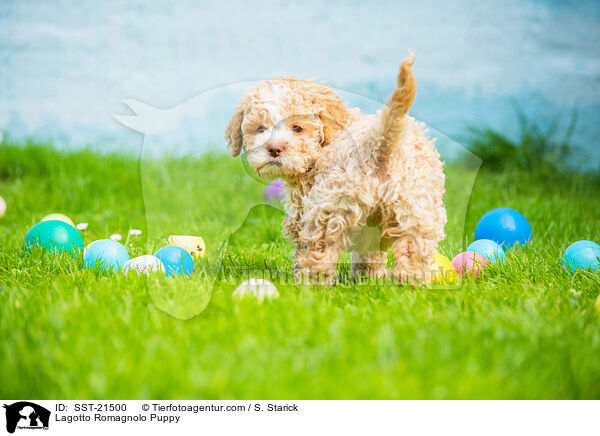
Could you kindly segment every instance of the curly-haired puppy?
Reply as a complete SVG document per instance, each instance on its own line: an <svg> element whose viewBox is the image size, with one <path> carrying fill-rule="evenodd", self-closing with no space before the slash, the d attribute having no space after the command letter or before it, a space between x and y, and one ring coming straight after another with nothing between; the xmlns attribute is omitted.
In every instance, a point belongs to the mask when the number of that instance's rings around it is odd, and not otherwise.
<svg viewBox="0 0 600 436"><path fill-rule="evenodd" d="M286 216L283 223L284 233L295 246L294 272L298 278L331 283L335 281L337 260L343 251L351 249L352 272L357 275L386 277L387 250L391 248L394 260L393 277L403 281L428 281L431 275L430 264L439 241L443 239L446 214L442 201L445 180L442 163L432 141L427 138L425 127L407 114L416 97L416 81L412 71L413 54L401 63L396 87L382 110L375 115L361 114L359 109L347 107L331 88L319 82L286 77L264 81L242 98L226 130L226 137L233 156L239 155L243 148L251 165L260 177L268 179L282 178L286 183ZM356 248L366 226L376 231L377 243L367 250Z"/></svg>

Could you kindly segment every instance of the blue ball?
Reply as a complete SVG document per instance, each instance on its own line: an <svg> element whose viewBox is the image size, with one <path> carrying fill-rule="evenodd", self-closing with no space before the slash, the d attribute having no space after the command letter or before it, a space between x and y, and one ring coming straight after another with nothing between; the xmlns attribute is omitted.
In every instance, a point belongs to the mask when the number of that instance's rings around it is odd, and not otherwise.
<svg viewBox="0 0 600 436"><path fill-rule="evenodd" d="M531 241L532 235L532 230L530 225L526 218L519 212L513 209L507 208L496 208L483 215L477 224L475 231L475 240L488 239L496 242L505 247L513 247L516 243L523 244Z"/></svg>
<svg viewBox="0 0 600 436"><path fill-rule="evenodd" d="M488 261L493 262L497 260L502 262L505 261L505 253L503 248L499 244L494 241L487 239L479 239L470 244L465 251L470 251L478 253L485 257Z"/></svg>
<svg viewBox="0 0 600 436"><path fill-rule="evenodd" d="M563 256L563 266L573 272L578 268L589 269L600 271L600 245L591 241L581 240L570 245L565 252Z"/></svg>
<svg viewBox="0 0 600 436"><path fill-rule="evenodd" d="M177 246L166 246L161 248L154 253L154 256L161 260L165 267L167 276L171 276L175 273L180 274L187 274L189 277L194 270L194 265L193 260L189 252L182 248Z"/></svg>
<svg viewBox="0 0 600 436"><path fill-rule="evenodd" d="M106 272L111 270L116 272L120 270L123 266L130 258L129 254L124 246L120 243L111 239L101 239L103 240L98 240L89 245L84 257L84 268L90 268L97 267L102 271Z"/></svg>

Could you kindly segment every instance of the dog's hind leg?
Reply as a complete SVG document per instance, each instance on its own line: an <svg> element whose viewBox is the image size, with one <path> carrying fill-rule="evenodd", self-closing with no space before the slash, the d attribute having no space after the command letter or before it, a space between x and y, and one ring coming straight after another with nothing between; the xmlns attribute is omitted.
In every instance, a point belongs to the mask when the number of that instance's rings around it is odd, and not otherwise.
<svg viewBox="0 0 600 436"><path fill-rule="evenodd" d="M437 246L437 239L434 234L429 238L422 234L416 233L405 233L395 238L392 243L391 247L394 259L394 265L392 269L393 279L401 282L399 283L413 283L422 284L429 283L431 276L431 262Z"/></svg>

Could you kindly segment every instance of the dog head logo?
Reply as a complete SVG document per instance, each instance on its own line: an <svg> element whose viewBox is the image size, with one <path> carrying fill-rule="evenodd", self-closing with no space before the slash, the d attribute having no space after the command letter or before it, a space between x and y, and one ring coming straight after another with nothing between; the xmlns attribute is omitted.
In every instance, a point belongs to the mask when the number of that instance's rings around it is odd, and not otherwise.
<svg viewBox="0 0 600 436"><path fill-rule="evenodd" d="M48 429L51 412L45 408L34 403L23 401L3 406L6 410L6 428L9 433L14 433L16 429Z"/></svg>

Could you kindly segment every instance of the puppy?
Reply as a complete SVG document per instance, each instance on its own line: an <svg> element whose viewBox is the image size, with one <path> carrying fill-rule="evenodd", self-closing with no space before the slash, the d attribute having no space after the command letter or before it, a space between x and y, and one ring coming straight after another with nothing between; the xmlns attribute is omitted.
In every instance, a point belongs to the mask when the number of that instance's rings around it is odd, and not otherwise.
<svg viewBox="0 0 600 436"><path fill-rule="evenodd" d="M431 277L430 264L438 244L444 237L446 214L442 199L445 179L442 162L424 126L407 114L416 97L416 82L412 69L414 58L413 53L401 63L396 86L383 109L375 115L361 114L358 108L348 108L332 89L322 83L288 77L266 80L243 97L226 129L226 137L233 156L238 156L243 149L250 164L262 179L284 179L286 187L286 216L283 223L283 233L293 243L295 251L294 272L298 280L330 284L335 282L338 258L342 252L351 249L351 271L356 276L386 277L387 251L391 248L394 261L391 277L404 283L427 282ZM366 249L358 247L366 228L377 242Z"/></svg>

